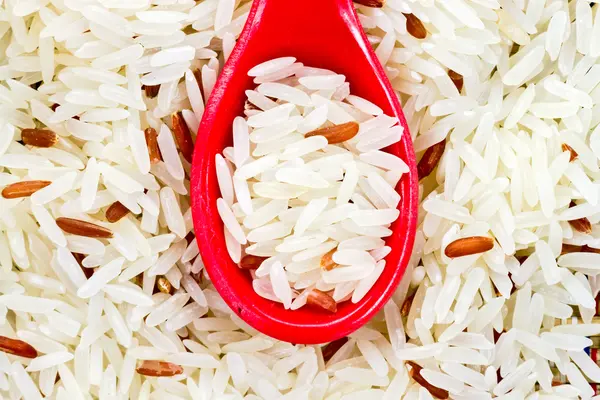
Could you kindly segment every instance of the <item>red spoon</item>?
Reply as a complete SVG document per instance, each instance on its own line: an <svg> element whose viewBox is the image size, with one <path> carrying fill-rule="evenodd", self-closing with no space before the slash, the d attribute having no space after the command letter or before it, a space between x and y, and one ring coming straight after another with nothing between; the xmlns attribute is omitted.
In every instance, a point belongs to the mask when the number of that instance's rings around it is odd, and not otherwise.
<svg viewBox="0 0 600 400"><path fill-rule="evenodd" d="M195 232L206 269L215 287L231 309L250 325L268 336L294 343L312 344L325 343L345 336L367 323L392 295L403 275L411 255L417 221L418 189L415 159L407 124L397 98L360 25L351 0L254 0L246 25L211 94L199 129L191 173L191 198ZM246 90L256 86L247 74L250 68L265 61L282 56L294 56L305 65L329 69L346 76L353 94L364 97L381 107L387 115L396 115L404 129L402 141L385 150L402 158L409 166L410 172L403 176L397 187L402 199L399 205L400 217L392 226L393 234L387 240L387 245L392 247L384 271L370 292L357 305L349 301L339 304L335 314L306 306L296 311L285 310L282 305L259 297L252 288L251 277L231 260L226 249L222 224L216 208L216 201L220 196L214 164L216 154L232 144L232 122L235 117L243 114Z"/></svg>

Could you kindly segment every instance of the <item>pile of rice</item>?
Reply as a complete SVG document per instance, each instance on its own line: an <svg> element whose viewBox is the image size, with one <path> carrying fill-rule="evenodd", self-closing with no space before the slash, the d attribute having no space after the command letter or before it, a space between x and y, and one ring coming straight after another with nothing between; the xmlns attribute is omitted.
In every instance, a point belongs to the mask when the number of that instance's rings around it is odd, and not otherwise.
<svg viewBox="0 0 600 400"><path fill-rule="evenodd" d="M0 7L0 188L0 397L12 399L265 399L489 399L573 399L594 397L600 369L585 351L600 330L594 319L600 267L599 191L600 175L600 6L583 0L388 0L383 8L357 5L361 22L400 97L420 162L422 201L415 253L407 274L394 297L370 323L345 339L321 346L293 345L265 337L237 318L217 294L206 275L193 238L189 205L189 165L192 142L208 95L243 26L251 4L229 0L3 0ZM482 243L491 248L480 254Z"/></svg>
<svg viewBox="0 0 600 400"><path fill-rule="evenodd" d="M284 308L296 310L307 304L323 311L337 312L337 303L349 300L356 304L364 297L379 278L386 265L385 257L391 249L383 239L391 235L390 225L398 218L400 197L395 188L409 168L402 159L381 150L401 140L403 129L397 118L388 116L376 105L363 98L350 94L350 86L345 77L332 71L303 65L293 57L283 57L266 61L250 69L249 74L259 86L246 92L246 117L235 117L232 127L233 146L227 147L215 158L216 172L221 195L216 205L224 225L225 242L231 259L251 274L253 289L262 297L283 304Z"/></svg>

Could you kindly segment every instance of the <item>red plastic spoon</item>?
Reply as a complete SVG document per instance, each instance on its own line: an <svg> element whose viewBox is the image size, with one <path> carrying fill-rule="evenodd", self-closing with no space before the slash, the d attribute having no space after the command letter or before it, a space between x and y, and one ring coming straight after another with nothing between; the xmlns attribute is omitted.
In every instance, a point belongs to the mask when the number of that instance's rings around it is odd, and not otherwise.
<svg viewBox="0 0 600 400"><path fill-rule="evenodd" d="M211 94L198 133L191 175L191 198L195 232L206 269L214 285L229 307L251 326L269 336L290 342L308 344L325 343L347 335L369 321L392 295L403 275L411 255L417 221L418 191L415 159L408 128L398 100L360 25L351 0L254 0L246 25ZM397 188L402 198L399 205L400 217L392 226L393 235L387 239L387 244L392 247L383 273L369 293L357 305L349 301L339 304L335 314L306 306L296 311L285 310L282 305L259 297L253 290L250 276L231 260L226 249L222 224L216 208L216 201L220 196L215 169L215 155L232 144L232 122L235 117L243 114L246 90L256 86L247 74L250 68L265 61L282 56L293 56L308 66L330 69L347 77L352 93L370 100L382 108L386 114L396 116L404 128L402 141L386 150L401 157L409 166L410 172L403 176Z"/></svg>

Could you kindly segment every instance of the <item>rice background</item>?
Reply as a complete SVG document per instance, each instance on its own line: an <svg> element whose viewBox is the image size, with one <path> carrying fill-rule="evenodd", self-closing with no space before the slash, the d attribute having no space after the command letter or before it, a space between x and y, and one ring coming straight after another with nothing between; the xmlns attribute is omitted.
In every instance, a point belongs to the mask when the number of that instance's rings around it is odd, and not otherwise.
<svg viewBox="0 0 600 400"><path fill-rule="evenodd" d="M599 193L600 126L600 11L594 2L555 0L387 0L383 9L357 5L362 24L403 105L418 158L437 143L446 143L438 168L422 181L422 200L417 240L411 265L392 301L367 325L344 340L324 346L303 346L275 341L249 328L228 309L207 278L194 241L185 240L192 228L189 206L189 161L181 153L181 119L195 135L207 97L242 28L251 3L228 0L2 0L0 10L0 187L27 180L53 181L29 198L0 198L0 330L2 350L33 356L26 343L36 349L36 359L0 352L0 397L12 399L243 399L429 399L435 397L461 399L561 399L592 398L600 377L594 342L588 337L600 334L600 324L594 323L600 266ZM450 242L468 236L493 236L496 245L484 254L451 259L443 252ZM84 238L63 232L61 217L93 222L113 232L111 239ZM47 127L59 136L51 149L23 145L23 129ZM144 129L154 127L163 161L151 164ZM117 200L131 212L117 222L109 223L105 212Z"/></svg>

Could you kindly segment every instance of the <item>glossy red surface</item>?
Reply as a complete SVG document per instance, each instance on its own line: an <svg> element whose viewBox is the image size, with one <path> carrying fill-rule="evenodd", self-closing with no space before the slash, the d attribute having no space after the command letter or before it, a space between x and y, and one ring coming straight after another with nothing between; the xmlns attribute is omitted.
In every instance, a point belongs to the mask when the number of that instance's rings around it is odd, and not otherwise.
<svg viewBox="0 0 600 400"><path fill-rule="evenodd" d="M191 195L194 226L200 249L209 276L223 298L233 311L254 328L272 337L294 343L325 343L347 335L367 322L390 298L402 277L411 254L417 221L418 191L415 158L407 125L398 100L360 25L351 0L255 0L245 27L209 99L199 131L193 161L191 183ZM252 289L250 276L231 261L225 246L223 227L216 209L216 200L220 196L214 165L215 155L232 143L232 120L242 114L245 98L244 90L256 87L246 73L252 67L271 58L293 56L306 65L330 69L346 76L351 85L351 92L377 104L389 115L396 115L404 127L403 141L386 150L401 157L410 166L410 172L403 176L397 188L402 197L399 207L400 217L392 226L394 234L386 240L393 250L386 258L387 262L384 272L370 292L357 304L346 302L339 305L337 313L333 314L305 307L295 311L285 310L282 305L260 298Z"/></svg>

